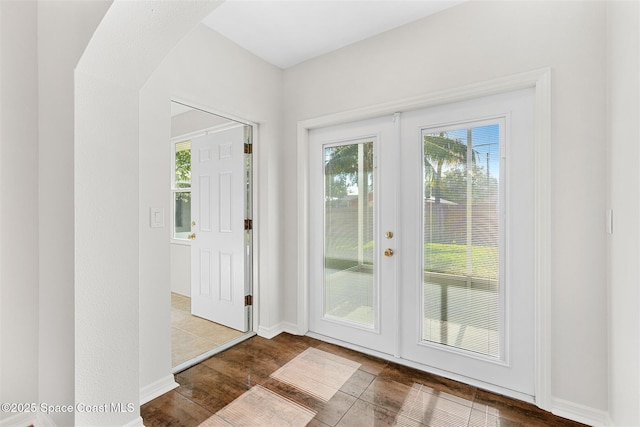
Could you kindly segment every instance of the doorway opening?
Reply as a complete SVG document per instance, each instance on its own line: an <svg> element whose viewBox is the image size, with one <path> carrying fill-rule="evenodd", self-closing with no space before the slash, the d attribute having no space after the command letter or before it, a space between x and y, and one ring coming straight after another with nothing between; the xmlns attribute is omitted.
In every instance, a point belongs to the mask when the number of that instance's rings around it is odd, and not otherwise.
<svg viewBox="0 0 640 427"><path fill-rule="evenodd" d="M253 205L252 180L253 174L252 147L256 127L253 123L220 115L176 101L171 101L171 148L172 152L171 185L172 208L170 245L171 249L171 310L172 372L177 373L254 335L253 328Z"/></svg>

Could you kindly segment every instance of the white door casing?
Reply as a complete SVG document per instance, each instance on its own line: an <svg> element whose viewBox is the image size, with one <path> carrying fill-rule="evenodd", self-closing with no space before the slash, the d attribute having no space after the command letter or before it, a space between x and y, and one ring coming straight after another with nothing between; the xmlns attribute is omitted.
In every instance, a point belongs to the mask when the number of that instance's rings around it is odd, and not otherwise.
<svg viewBox="0 0 640 427"><path fill-rule="evenodd" d="M534 88L535 95L534 155L532 161L534 165L534 255L535 355L535 405L546 410L552 410L554 402L551 393L551 339L552 321L551 316L552 264L551 253L551 112L552 72L550 68L543 68L491 80L424 94L413 97L330 115L321 116L297 122L297 149L298 241L297 333L302 334L309 333L310 311L310 233L310 206L309 139L309 130L390 114L399 111L408 111L527 88ZM393 358L388 359L416 367L504 394L512 396L508 391L435 369ZM349 344L351 348L364 350L356 344ZM382 353L378 353L379 357L388 358Z"/></svg>
<svg viewBox="0 0 640 427"><path fill-rule="evenodd" d="M249 326L245 306L245 259L246 237L244 226L246 191L244 146L245 125L237 124L230 128L193 139L191 143L192 211L191 280L191 306L192 314L244 332L248 331Z"/></svg>

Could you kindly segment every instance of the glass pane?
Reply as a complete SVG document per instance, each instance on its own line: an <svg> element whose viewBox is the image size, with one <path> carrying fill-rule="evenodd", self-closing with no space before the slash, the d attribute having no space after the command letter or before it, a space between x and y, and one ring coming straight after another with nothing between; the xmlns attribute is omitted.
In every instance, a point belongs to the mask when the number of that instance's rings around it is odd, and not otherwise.
<svg viewBox="0 0 640 427"><path fill-rule="evenodd" d="M423 340L434 342L500 358L501 327L499 258L499 178L500 174L499 125L494 124L435 133L423 133L424 155L424 225Z"/></svg>
<svg viewBox="0 0 640 427"><path fill-rule="evenodd" d="M324 212L325 224L324 237L325 247L324 270L324 314L342 321L351 322L370 327L374 326L375 318L374 255L374 233L373 142L364 142L324 148L325 176Z"/></svg>
<svg viewBox="0 0 640 427"><path fill-rule="evenodd" d="M175 188L191 188L191 141L183 141L175 144Z"/></svg>
<svg viewBox="0 0 640 427"><path fill-rule="evenodd" d="M191 232L191 192L174 192L174 203L175 221L174 238L181 239L187 239L188 234Z"/></svg>

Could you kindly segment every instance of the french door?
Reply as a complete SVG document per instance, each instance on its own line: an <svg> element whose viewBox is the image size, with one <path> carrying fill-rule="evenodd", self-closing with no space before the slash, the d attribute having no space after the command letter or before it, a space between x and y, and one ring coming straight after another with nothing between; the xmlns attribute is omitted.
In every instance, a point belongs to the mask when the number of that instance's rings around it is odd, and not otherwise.
<svg viewBox="0 0 640 427"><path fill-rule="evenodd" d="M396 257L392 256L397 239L392 237L396 223L396 182L398 151L398 122L391 116L356 123L315 130L310 135L311 146L310 179L312 197L310 206L313 241L310 251L310 273L313 280L310 296L310 330L318 333L390 354L395 354L397 303ZM381 243L379 236L387 232L392 233ZM387 244L387 256L380 249L380 244Z"/></svg>
<svg viewBox="0 0 640 427"><path fill-rule="evenodd" d="M533 190L533 90L523 90L310 131L311 239L310 258L310 331L423 365L430 369L528 396L534 396Z"/></svg>

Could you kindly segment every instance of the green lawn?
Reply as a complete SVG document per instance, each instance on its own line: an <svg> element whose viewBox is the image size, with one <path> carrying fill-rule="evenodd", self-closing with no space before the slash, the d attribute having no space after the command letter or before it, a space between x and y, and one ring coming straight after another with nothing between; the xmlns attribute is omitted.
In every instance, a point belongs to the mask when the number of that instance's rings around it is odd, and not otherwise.
<svg viewBox="0 0 640 427"><path fill-rule="evenodd" d="M467 255L467 245L432 243L426 243L425 246L424 258L426 271L436 272L459 275L466 275ZM472 260L473 276L478 277L492 279L498 279L498 265L499 255L497 247L489 246L472 246Z"/></svg>
<svg viewBox="0 0 640 427"><path fill-rule="evenodd" d="M425 243L424 261L425 271L435 272L466 276L467 254L467 245L457 244ZM499 257L498 248L494 246L483 246L477 245L472 247L472 275L477 278L498 279L498 265ZM328 256L325 261L325 266L332 269L343 270L357 265L357 244L351 239L336 239L332 244L332 250L333 256ZM366 263L371 263L373 247L373 241L368 241L364 246Z"/></svg>

